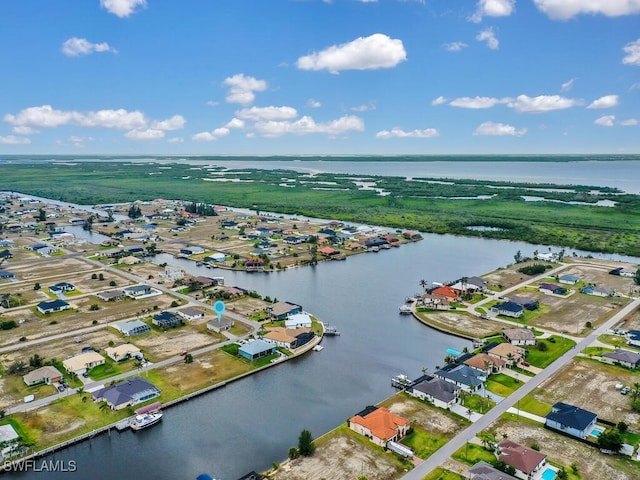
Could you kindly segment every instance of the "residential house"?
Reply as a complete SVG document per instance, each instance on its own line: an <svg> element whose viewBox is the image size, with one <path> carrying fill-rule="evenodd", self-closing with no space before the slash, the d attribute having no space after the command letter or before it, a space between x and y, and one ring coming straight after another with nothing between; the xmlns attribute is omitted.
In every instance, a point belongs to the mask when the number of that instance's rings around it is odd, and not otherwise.
<svg viewBox="0 0 640 480"><path fill-rule="evenodd" d="M567 434L578 438L585 439L588 434L590 434L597 421L597 415L593 413L578 407L560 402L558 402L552 406L552 411L545 416L545 426L552 429L560 431Z"/></svg>
<svg viewBox="0 0 640 480"><path fill-rule="evenodd" d="M484 292L487 288L488 282L482 278L480 277L475 276L471 276L466 279L466 284L469 285L473 285L478 288L476 290Z"/></svg>
<svg viewBox="0 0 640 480"><path fill-rule="evenodd" d="M497 304L491 307L491 311L499 315L508 316L514 318L518 318L522 316L524 312L524 307L516 303L510 301L506 301Z"/></svg>
<svg viewBox="0 0 640 480"><path fill-rule="evenodd" d="M474 392L480 389L486 380L486 375L479 370L466 365L461 365L449 364L444 368L435 372L435 376L462 388L465 392Z"/></svg>
<svg viewBox="0 0 640 480"><path fill-rule="evenodd" d="M5 270L0 270L0 279L15 279L15 274L12 272Z"/></svg>
<svg viewBox="0 0 640 480"><path fill-rule="evenodd" d="M443 295L436 295L427 293L418 298L418 305L428 309L439 310L449 310L450 306L449 300Z"/></svg>
<svg viewBox="0 0 640 480"><path fill-rule="evenodd" d="M263 480L266 478L265 477L258 473L254 471L252 471L244 475L237 480ZM199 478L198 476L196 480L199 480L200 476ZM208 480L206 479L201 479L204 480Z"/></svg>
<svg viewBox="0 0 640 480"><path fill-rule="evenodd" d="M328 246L327 247L323 247L318 249L317 252L322 255L328 257L334 256L339 254L341 252L340 251Z"/></svg>
<svg viewBox="0 0 640 480"><path fill-rule="evenodd" d="M216 252L206 256L203 260L206 262L224 262L226 258L226 254L220 252Z"/></svg>
<svg viewBox="0 0 640 480"><path fill-rule="evenodd" d="M204 318L206 314L198 308L190 307L186 307L177 311L177 314L187 321L191 321Z"/></svg>
<svg viewBox="0 0 640 480"><path fill-rule="evenodd" d="M139 298L151 294L153 290L150 286L146 285L136 285L132 286L126 287L123 290L126 296L133 298Z"/></svg>
<svg viewBox="0 0 640 480"><path fill-rule="evenodd" d="M626 267L624 267L619 270L618 274L623 277L631 278L635 277L636 273L638 269L634 267L630 266Z"/></svg>
<svg viewBox="0 0 640 480"><path fill-rule="evenodd" d="M14 246L14 242L11 240L7 239L4 239L0 240L0 248L4 248L8 247L11 248Z"/></svg>
<svg viewBox="0 0 640 480"><path fill-rule="evenodd" d="M73 284L66 282L61 282L56 284L49 287L49 291L54 294L57 295L62 295L66 293L75 289L75 287Z"/></svg>
<svg viewBox="0 0 640 480"><path fill-rule="evenodd" d="M128 343L113 347L109 347L105 348L106 355L116 362L118 362L132 358L136 358L142 361L143 355L139 348L132 344Z"/></svg>
<svg viewBox="0 0 640 480"><path fill-rule="evenodd" d="M290 315L296 314L302 312L302 306L298 305L288 302L278 302L268 307L267 308L267 312L270 316L276 320L282 320L286 319Z"/></svg>
<svg viewBox="0 0 640 480"><path fill-rule="evenodd" d="M296 313L298 314L289 315L285 322L285 328L289 329L312 328L312 320L310 316L306 313Z"/></svg>
<svg viewBox="0 0 640 480"><path fill-rule="evenodd" d="M501 371L505 366L507 362L500 358L483 353L480 353L464 361L464 365L466 365L482 372L488 375L494 373Z"/></svg>
<svg viewBox="0 0 640 480"><path fill-rule="evenodd" d="M508 297L508 301L519 305L523 307L527 310L535 310L538 308L539 304L537 300L525 297L519 296L512 296Z"/></svg>
<svg viewBox="0 0 640 480"><path fill-rule="evenodd" d="M118 410L141 403L160 396L161 392L158 388L146 379L139 377L132 377L116 384L93 392L92 395L94 402L99 402L106 401L110 408L114 410Z"/></svg>
<svg viewBox="0 0 640 480"><path fill-rule="evenodd" d="M97 294L98 298L104 301L114 301L123 299L125 296L125 294L123 290L111 290L109 291L101 292Z"/></svg>
<svg viewBox="0 0 640 480"><path fill-rule="evenodd" d="M264 270L265 265L265 261L262 258L256 257L252 258L249 258L245 263L245 267L246 271L260 271Z"/></svg>
<svg viewBox="0 0 640 480"><path fill-rule="evenodd" d="M373 443L382 447L387 447L387 442L394 441L398 441L406 435L410 427L410 422L406 419L392 413L387 409L383 407L369 407L349 419L349 428L360 434L369 438Z"/></svg>
<svg viewBox="0 0 640 480"><path fill-rule="evenodd" d="M105 359L98 353L92 350L91 350L63 360L63 365L67 372L76 374L77 375L81 375L86 373L97 366L105 364Z"/></svg>
<svg viewBox="0 0 640 480"><path fill-rule="evenodd" d="M63 300L58 299L51 301L45 301L38 303L36 308L39 312L43 314L47 314L67 310L71 308L71 305Z"/></svg>
<svg viewBox="0 0 640 480"><path fill-rule="evenodd" d="M634 369L640 367L640 353L630 351L621 349L618 349L613 352L608 352L603 354L601 358L601 362L605 363L624 366L628 368Z"/></svg>
<svg viewBox="0 0 640 480"><path fill-rule="evenodd" d="M9 259L13 257L12 253L7 249L0 251L0 260L3 259Z"/></svg>
<svg viewBox="0 0 640 480"><path fill-rule="evenodd" d="M558 277L558 282L564 284L573 285L577 284L580 280L580 278L574 275L572 275L566 274L568 275L563 275Z"/></svg>
<svg viewBox="0 0 640 480"><path fill-rule="evenodd" d="M315 335L310 328L289 329L282 327L273 327L262 337L265 341L273 344L279 347L290 349L296 349L306 344L313 339Z"/></svg>
<svg viewBox="0 0 640 480"><path fill-rule="evenodd" d="M531 330L527 329L505 329L502 333L503 337L510 343L513 345L536 345L536 339L535 335Z"/></svg>
<svg viewBox="0 0 640 480"><path fill-rule="evenodd" d="M15 430L11 424L7 424L3 425L0 425L0 461L5 461L9 457L20 452L16 451L16 447L19 448L20 442L20 437Z"/></svg>
<svg viewBox="0 0 640 480"><path fill-rule="evenodd" d="M455 302L458 298L457 292L447 285L443 285L432 290L429 292L433 295L438 295L443 296L449 300Z"/></svg>
<svg viewBox="0 0 640 480"><path fill-rule="evenodd" d="M625 336L627 340L628 345L639 347L640 347L640 330L628 330Z"/></svg>
<svg viewBox="0 0 640 480"><path fill-rule="evenodd" d="M459 295L469 294L479 292L481 288L473 283L469 283L467 279L461 279L448 286L452 289Z"/></svg>
<svg viewBox="0 0 640 480"><path fill-rule="evenodd" d="M560 286L555 284L549 283L541 283L538 288L541 293L550 294L561 295L565 295L567 292L566 288Z"/></svg>
<svg viewBox="0 0 640 480"><path fill-rule="evenodd" d="M234 326L235 324L234 320L224 316L219 320L217 319L209 321L207 324L207 329L213 331L217 333L221 333L228 330Z"/></svg>
<svg viewBox="0 0 640 480"><path fill-rule="evenodd" d="M515 476L524 480L533 479L536 473L542 469L546 464L546 456L540 452L521 445L507 439L503 439L498 446L498 459L508 465L515 469Z"/></svg>
<svg viewBox="0 0 640 480"><path fill-rule="evenodd" d="M441 408L448 409L458 401L460 388L452 383L446 381L440 378L431 377L427 380L421 382L413 386L411 394L416 397L428 401Z"/></svg>
<svg viewBox="0 0 640 480"><path fill-rule="evenodd" d="M256 339L243 345L239 349L239 355L251 361L274 354L276 351L276 346L270 343L260 339Z"/></svg>
<svg viewBox="0 0 640 480"><path fill-rule="evenodd" d="M125 336L133 336L142 334L147 333L151 331L151 327L147 324L139 320L132 320L130 321L126 321L113 324L110 325L121 333Z"/></svg>
<svg viewBox="0 0 640 480"><path fill-rule="evenodd" d="M197 255L205 253L205 249L199 246L188 246L188 247L181 249L180 252L183 255L189 256L193 255Z"/></svg>
<svg viewBox="0 0 640 480"><path fill-rule="evenodd" d="M513 366L517 364L524 359L525 353L524 349L510 343L501 343L487 351L487 355L506 361L508 366Z"/></svg>
<svg viewBox="0 0 640 480"><path fill-rule="evenodd" d="M34 244L26 247L27 249L39 254L44 255L49 255L53 253L57 252L57 248L51 247L45 244L41 244L37 243L39 244Z"/></svg>
<svg viewBox="0 0 640 480"><path fill-rule="evenodd" d="M616 293L615 289L607 287L601 286L590 286L592 285L581 288L581 293L594 296L605 297L613 297Z"/></svg>
<svg viewBox="0 0 640 480"><path fill-rule="evenodd" d="M152 318L152 324L157 326L160 328L165 329L179 326L183 324L183 321L181 317L177 315L167 311L163 311Z"/></svg>
<svg viewBox="0 0 640 480"><path fill-rule="evenodd" d="M27 386L32 386L44 383L48 385L56 382L60 382L63 378L63 375L55 367L47 365L32 371L23 376L23 379Z"/></svg>
<svg viewBox="0 0 640 480"><path fill-rule="evenodd" d="M507 474L497 469L491 465L481 460L469 469L470 480L515 480L515 477Z"/></svg>

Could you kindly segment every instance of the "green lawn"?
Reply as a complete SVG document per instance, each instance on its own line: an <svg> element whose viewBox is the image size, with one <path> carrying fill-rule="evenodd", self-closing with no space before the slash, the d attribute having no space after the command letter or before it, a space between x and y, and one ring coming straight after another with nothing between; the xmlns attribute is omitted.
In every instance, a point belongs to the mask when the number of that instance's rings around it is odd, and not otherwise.
<svg viewBox="0 0 640 480"><path fill-rule="evenodd" d="M494 465L497 461L495 454L481 446L471 443L467 443L452 455L453 459L465 464L472 466L481 461L484 461L490 464Z"/></svg>
<svg viewBox="0 0 640 480"><path fill-rule="evenodd" d="M615 347L620 347L630 349L634 349L634 347L627 344L627 340L623 337L617 335L607 334L603 334L598 337L598 340L604 343L611 345Z"/></svg>
<svg viewBox="0 0 640 480"><path fill-rule="evenodd" d="M609 352L613 352L615 350L612 348L607 348L599 346L591 346L583 349L581 353L591 356L601 356L605 353Z"/></svg>
<svg viewBox="0 0 640 480"><path fill-rule="evenodd" d="M94 368L89 372L89 376L93 381L101 380L126 372L133 370L136 366L136 359L130 359L120 362L115 362L109 358L105 358L105 363Z"/></svg>
<svg viewBox="0 0 640 480"><path fill-rule="evenodd" d="M552 409L551 405L542 402L538 400L531 396L526 396L515 405L515 407L527 412L543 417L550 412Z"/></svg>
<svg viewBox="0 0 640 480"><path fill-rule="evenodd" d="M431 435L426 431L420 428L414 428L413 432L404 438L401 443L412 449L419 458L424 459L429 457L446 443L447 439L441 436Z"/></svg>
<svg viewBox="0 0 640 480"><path fill-rule="evenodd" d="M465 407L475 412L483 414L495 406L495 402L492 401L477 394L470 395L465 395L462 403Z"/></svg>
<svg viewBox="0 0 640 480"><path fill-rule="evenodd" d="M504 374L497 374L491 376L486 385L487 389L492 392L503 397L507 397L523 385L522 381L519 381L514 378Z"/></svg>
<svg viewBox="0 0 640 480"><path fill-rule="evenodd" d="M536 345L526 347L526 361L532 365L539 368L545 368L558 358L576 345L574 341L557 335L554 335L546 339L538 339ZM539 344L545 344L547 348L546 350L540 350Z"/></svg>
<svg viewBox="0 0 640 480"><path fill-rule="evenodd" d="M452 471L446 470L441 467L436 468L421 480L464 480L466 478Z"/></svg>

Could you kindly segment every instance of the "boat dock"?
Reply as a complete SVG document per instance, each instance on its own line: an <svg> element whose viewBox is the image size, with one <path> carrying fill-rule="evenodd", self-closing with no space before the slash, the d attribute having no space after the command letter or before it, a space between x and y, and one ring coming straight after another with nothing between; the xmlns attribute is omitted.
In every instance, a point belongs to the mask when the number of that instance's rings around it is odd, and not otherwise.
<svg viewBox="0 0 640 480"><path fill-rule="evenodd" d="M324 335L335 336L339 336L340 334L339 330L338 332L335 326L325 325L324 334Z"/></svg>

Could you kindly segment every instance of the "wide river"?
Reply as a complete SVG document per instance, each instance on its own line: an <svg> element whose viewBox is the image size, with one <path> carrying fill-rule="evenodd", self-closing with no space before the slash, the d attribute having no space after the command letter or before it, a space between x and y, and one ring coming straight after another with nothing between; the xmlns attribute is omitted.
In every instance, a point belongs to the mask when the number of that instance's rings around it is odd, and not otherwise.
<svg viewBox="0 0 640 480"><path fill-rule="evenodd" d="M302 304L304 308L340 330L342 336L323 339L323 352L313 352L179 405L166 411L161 423L145 431L104 434L51 455L47 460L76 461L76 473L9 473L6 478L38 479L90 478L94 480L133 479L195 479L200 473L207 472L219 480L234 480L252 469L260 471L285 458L289 447L296 445L299 432L307 427L316 437L332 429L366 406L380 401L393 393L389 379L400 372L416 378L424 367L431 369L443 362L446 348L463 349L469 342L437 332L397 312L405 296L418 292L420 280L441 281L482 274L511 262L516 251L530 255L538 247L524 243L426 234L424 241L377 253L350 257L344 262L326 262L316 266L268 274L252 274L201 269L201 274L223 274L227 284L256 290L262 294ZM626 191L640 193L640 162L521 163L507 164L498 162L483 173L481 164L469 162L474 178L486 178L616 186ZM386 174L413 176L467 176L447 175L447 171L465 172L456 165L433 169L436 162L395 166L372 162L367 166L349 162L318 162L327 171L339 171L337 163L348 164L348 173L381 174L383 169ZM193 274L198 268L193 263L170 259L184 264ZM294 162L282 162L281 168L292 168ZM317 169L301 162L296 167ZM248 162L236 162L246 168Z"/></svg>

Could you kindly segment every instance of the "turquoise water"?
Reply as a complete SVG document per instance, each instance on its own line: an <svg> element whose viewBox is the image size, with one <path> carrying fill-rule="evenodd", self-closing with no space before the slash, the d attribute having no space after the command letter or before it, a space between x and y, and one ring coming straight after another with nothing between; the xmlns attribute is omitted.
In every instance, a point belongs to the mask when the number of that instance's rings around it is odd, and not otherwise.
<svg viewBox="0 0 640 480"><path fill-rule="evenodd" d="M557 474L556 473L555 471L549 468L548 468L542 473L541 478L543 480L553 480L555 479Z"/></svg>
<svg viewBox="0 0 640 480"><path fill-rule="evenodd" d="M591 436L595 437L599 437L601 435L602 431L598 429L593 429L591 432Z"/></svg>

